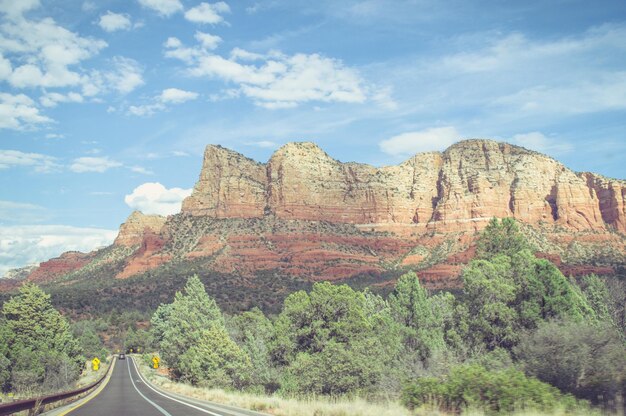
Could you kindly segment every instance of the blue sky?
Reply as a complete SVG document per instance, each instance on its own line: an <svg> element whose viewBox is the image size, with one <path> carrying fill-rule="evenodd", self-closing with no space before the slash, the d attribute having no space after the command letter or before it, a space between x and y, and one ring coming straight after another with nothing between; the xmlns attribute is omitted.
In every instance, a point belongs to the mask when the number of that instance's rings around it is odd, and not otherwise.
<svg viewBox="0 0 626 416"><path fill-rule="evenodd" d="M311 1L288 0L209 2L174 0L54 0L0 0L0 274L10 268L44 260L69 249L88 250L111 242L119 225L134 209L163 214L175 212L198 178L203 148L209 143L221 144L264 162L278 146L290 141L314 141L336 159L377 165L396 164L419 151L442 150L458 139L480 137L507 141L549 154L577 171L595 171L615 178L626 178L626 1L456 1L422 0Z"/></svg>

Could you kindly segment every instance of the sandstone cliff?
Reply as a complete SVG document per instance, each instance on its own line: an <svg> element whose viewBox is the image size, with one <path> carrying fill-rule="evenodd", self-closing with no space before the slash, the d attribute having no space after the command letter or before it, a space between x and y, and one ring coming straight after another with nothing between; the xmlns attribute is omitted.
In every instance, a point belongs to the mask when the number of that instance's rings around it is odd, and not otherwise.
<svg viewBox="0 0 626 416"><path fill-rule="evenodd" d="M70 253L43 263L26 280L48 281L71 273L73 279L96 276L125 278L145 273L158 275L160 270L167 276L168 270L218 272L251 280L244 284L254 289L254 277L265 274L312 280L340 280L364 278L381 285L387 285L389 277L408 269L417 270L426 286L436 288L459 286L458 274L474 254L473 243L480 231L492 217L515 217L541 254L553 260L564 273L575 275L585 273L612 274L626 266L626 182L590 173L575 173L552 158L517 146L486 140L468 140L457 143L444 151L418 154L397 166L375 167L363 164L338 162L313 143L290 143L277 150L265 165L220 146L209 145L206 149L201 172L192 194L183 201L181 213L166 218L134 211L123 224L113 245L94 254ZM12 287L16 284L3 279L0 287Z"/></svg>
<svg viewBox="0 0 626 416"><path fill-rule="evenodd" d="M575 230L603 230L609 225L619 231L626 232L624 181L607 179L595 174L577 174L553 159L517 146L486 140L466 140L453 145L445 151L419 154L399 165L379 168L359 163L342 163L332 158L313 143L290 143L278 149L266 164L258 163L237 153L218 146L209 145L206 150L200 178L191 196L183 202L182 212L197 216L208 216L214 218L260 218L266 215L274 215L279 218L360 224L401 225L440 231L450 231L479 229L492 217L513 217L529 224L541 223L558 225Z"/></svg>
<svg viewBox="0 0 626 416"><path fill-rule="evenodd" d="M113 244L117 246L134 247L142 244L146 233L158 234L161 230L166 221L166 218L158 215L146 215L138 211L134 211L120 227L118 235Z"/></svg>

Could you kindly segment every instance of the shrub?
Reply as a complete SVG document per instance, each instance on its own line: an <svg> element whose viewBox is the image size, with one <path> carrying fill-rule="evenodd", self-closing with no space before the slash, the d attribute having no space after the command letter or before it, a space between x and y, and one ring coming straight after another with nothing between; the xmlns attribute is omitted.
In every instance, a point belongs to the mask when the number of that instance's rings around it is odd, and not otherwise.
<svg viewBox="0 0 626 416"><path fill-rule="evenodd" d="M410 408L422 406L435 406L447 411L458 412L464 409L481 409L490 414L507 413L526 409L548 411L559 405L570 409L576 406L577 402L570 396L564 396L555 388L532 377L527 377L520 371L512 368L495 371L490 371L479 365L473 365L461 365L454 368L446 378L421 378L405 387L402 396L402 403Z"/></svg>

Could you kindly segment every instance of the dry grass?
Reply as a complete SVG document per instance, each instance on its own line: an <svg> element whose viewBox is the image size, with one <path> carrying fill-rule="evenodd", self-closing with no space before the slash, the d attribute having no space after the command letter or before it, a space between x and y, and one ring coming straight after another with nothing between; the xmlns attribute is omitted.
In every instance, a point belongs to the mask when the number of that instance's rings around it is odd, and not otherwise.
<svg viewBox="0 0 626 416"><path fill-rule="evenodd" d="M421 408L410 411L399 403L394 401L372 403L359 398L353 399L334 399L326 397L294 398L286 398L275 396L262 396L246 393L196 387L186 384L173 381L164 376L153 371L140 357L136 356L135 362L144 376L154 384L167 391L198 399L234 406L257 411L276 416L451 416L452 414L431 408ZM510 416L590 416L589 411L572 413L562 409L556 409L549 413L529 410L516 412ZM465 416L486 416L482 410L466 410L461 413ZM602 415L595 412L591 415Z"/></svg>
<svg viewBox="0 0 626 416"><path fill-rule="evenodd" d="M293 399L289 399L276 396L260 396L246 393L225 391L220 389L212 389L200 388L185 384L172 381L161 375L155 373L138 357L134 360L138 365L142 374L148 378L151 382L167 391L195 398L257 411L277 416L411 416L411 412L396 402L376 403L368 402L362 399L332 399L324 397L317 397Z"/></svg>

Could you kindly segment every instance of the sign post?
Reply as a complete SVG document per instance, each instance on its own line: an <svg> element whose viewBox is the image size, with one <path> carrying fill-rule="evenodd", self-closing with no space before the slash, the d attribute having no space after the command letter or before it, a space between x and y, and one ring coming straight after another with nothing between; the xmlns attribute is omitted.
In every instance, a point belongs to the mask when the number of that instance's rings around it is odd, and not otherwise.
<svg viewBox="0 0 626 416"><path fill-rule="evenodd" d="M93 371L97 371L99 368L100 361L96 356L92 361L92 367Z"/></svg>

